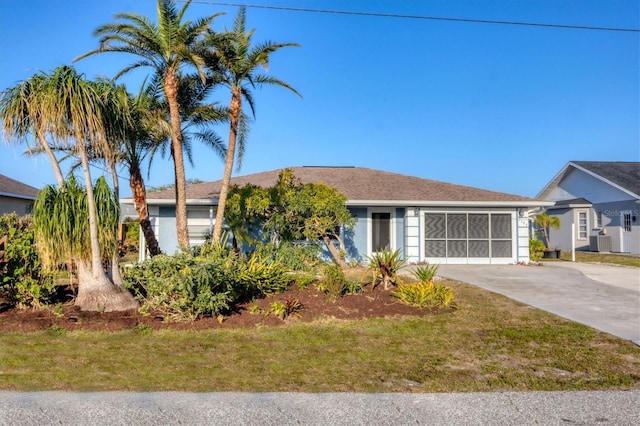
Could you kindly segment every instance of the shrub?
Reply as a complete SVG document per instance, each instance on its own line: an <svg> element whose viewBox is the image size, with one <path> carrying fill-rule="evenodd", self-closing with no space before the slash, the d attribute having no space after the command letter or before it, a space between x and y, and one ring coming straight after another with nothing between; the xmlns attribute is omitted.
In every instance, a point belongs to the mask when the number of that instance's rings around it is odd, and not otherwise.
<svg viewBox="0 0 640 426"><path fill-rule="evenodd" d="M406 260L401 257L400 249L393 251L386 249L367 257L369 263L369 267L372 272L373 286L374 288L379 278L383 283L386 291L390 285L397 285L397 272L405 265Z"/></svg>
<svg viewBox="0 0 640 426"><path fill-rule="evenodd" d="M348 282L347 278L345 276L344 272L340 266L332 262L325 265L323 271L323 278L316 284L316 288L323 293L324 293L327 299L334 301L342 297L345 292Z"/></svg>
<svg viewBox="0 0 640 426"><path fill-rule="evenodd" d="M432 281L428 281L415 284L407 284L401 285L391 294L403 303L410 306L414 306L422 309L427 308L449 307L452 303L454 298L453 289L450 287L444 286L440 284L436 284Z"/></svg>
<svg viewBox="0 0 640 426"><path fill-rule="evenodd" d="M438 264L431 265L427 264L425 265L421 265L417 266L415 270L411 273L421 282L425 282L432 281L436 274L439 266Z"/></svg>
<svg viewBox="0 0 640 426"><path fill-rule="evenodd" d="M256 247L253 255L266 260L278 261L285 265L293 271L312 272L319 265L321 249L319 243L302 243L282 242L278 245L271 243L259 243Z"/></svg>
<svg viewBox="0 0 640 426"><path fill-rule="evenodd" d="M172 318L193 320L204 315L219 315L230 310L234 304L249 300L253 297L281 292L287 288L293 280L287 267L276 261L266 262L253 255L249 260L245 260L232 251L219 244L212 244L197 250L198 256L191 254L178 254L174 256L160 255L127 269L124 274L124 286L132 291L135 297L142 302L142 312L157 311Z"/></svg>
<svg viewBox="0 0 640 426"><path fill-rule="evenodd" d="M41 261L35 249L33 222L27 217L19 218L16 213L0 216L0 240L4 237L5 241L4 255L0 256L0 298L10 305L21 308L32 307L38 307L51 301L55 292L55 287L52 274L44 272Z"/></svg>
<svg viewBox="0 0 640 426"><path fill-rule="evenodd" d="M546 248L543 242L539 240L535 239L529 239L529 246L530 258L532 261L536 261L540 260L543 256L544 252Z"/></svg>
<svg viewBox="0 0 640 426"><path fill-rule="evenodd" d="M298 298L287 298L282 302L274 302L270 304L270 312L277 317L283 320L289 317L298 317L301 315L300 312L303 307Z"/></svg>

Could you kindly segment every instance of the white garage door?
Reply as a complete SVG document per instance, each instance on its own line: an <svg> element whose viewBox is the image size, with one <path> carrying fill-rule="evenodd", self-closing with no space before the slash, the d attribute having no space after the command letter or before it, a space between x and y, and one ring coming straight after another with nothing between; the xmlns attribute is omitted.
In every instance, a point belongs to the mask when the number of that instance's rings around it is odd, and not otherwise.
<svg viewBox="0 0 640 426"><path fill-rule="evenodd" d="M449 213L435 212L424 214L424 252L427 259L452 263L457 260L465 263L472 259L482 260L499 259L512 259L512 215L503 213L483 213L461 212Z"/></svg>

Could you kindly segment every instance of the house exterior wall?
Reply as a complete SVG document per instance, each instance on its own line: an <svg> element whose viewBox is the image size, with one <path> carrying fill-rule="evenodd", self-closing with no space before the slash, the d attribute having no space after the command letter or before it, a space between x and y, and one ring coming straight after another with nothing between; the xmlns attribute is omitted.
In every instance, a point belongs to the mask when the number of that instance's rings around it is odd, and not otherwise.
<svg viewBox="0 0 640 426"><path fill-rule="evenodd" d="M158 211L158 232L157 239L163 253L168 254L174 254L180 251L176 231L176 211L175 206L159 206Z"/></svg>
<svg viewBox="0 0 640 426"><path fill-rule="evenodd" d="M573 169L560 183L551 193L547 198L550 201L557 201L578 198L583 198L594 204L608 203L627 200L634 201L633 197L627 193L606 183L601 180L586 173L580 170Z"/></svg>
<svg viewBox="0 0 640 426"><path fill-rule="evenodd" d="M0 196L0 215L11 213L15 212L19 216L31 213L33 207L34 201L19 198Z"/></svg>
<svg viewBox="0 0 640 426"><path fill-rule="evenodd" d="M344 241L348 260L353 260L359 262L365 260L367 244L367 208L348 207L351 214L356 220L354 227L352 230L345 232Z"/></svg>

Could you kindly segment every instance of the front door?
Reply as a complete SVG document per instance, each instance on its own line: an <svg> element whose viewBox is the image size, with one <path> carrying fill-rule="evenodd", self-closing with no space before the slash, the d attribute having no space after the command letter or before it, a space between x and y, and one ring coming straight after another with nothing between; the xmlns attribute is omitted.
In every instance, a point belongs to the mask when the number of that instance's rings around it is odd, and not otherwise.
<svg viewBox="0 0 640 426"><path fill-rule="evenodd" d="M391 214L388 212L375 212L371 214L372 232L371 239L372 237L372 252L376 252L391 249Z"/></svg>

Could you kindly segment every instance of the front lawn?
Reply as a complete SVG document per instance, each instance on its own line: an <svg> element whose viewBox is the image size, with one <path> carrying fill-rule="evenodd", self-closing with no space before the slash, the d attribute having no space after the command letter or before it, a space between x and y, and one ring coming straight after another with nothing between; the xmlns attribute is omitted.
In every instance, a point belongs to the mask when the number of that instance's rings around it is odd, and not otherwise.
<svg viewBox="0 0 640 426"><path fill-rule="evenodd" d="M633 256L622 254L602 253L594 252L576 251L576 262L613 264L618 265L640 267L640 256ZM563 251L561 254L561 260L567 261L571 261L571 252L567 251Z"/></svg>
<svg viewBox="0 0 640 426"><path fill-rule="evenodd" d="M438 392L528 390L626 389L640 387L640 348L628 342L513 301L505 297L464 284L452 282L458 309L424 317L378 318L355 320L322 319L309 323L292 320L282 326L208 330L202 331L156 330L141 326L118 332L67 331L59 326L32 333L8 333L0 335L0 390L133 391L209 391L392 392Z"/></svg>

